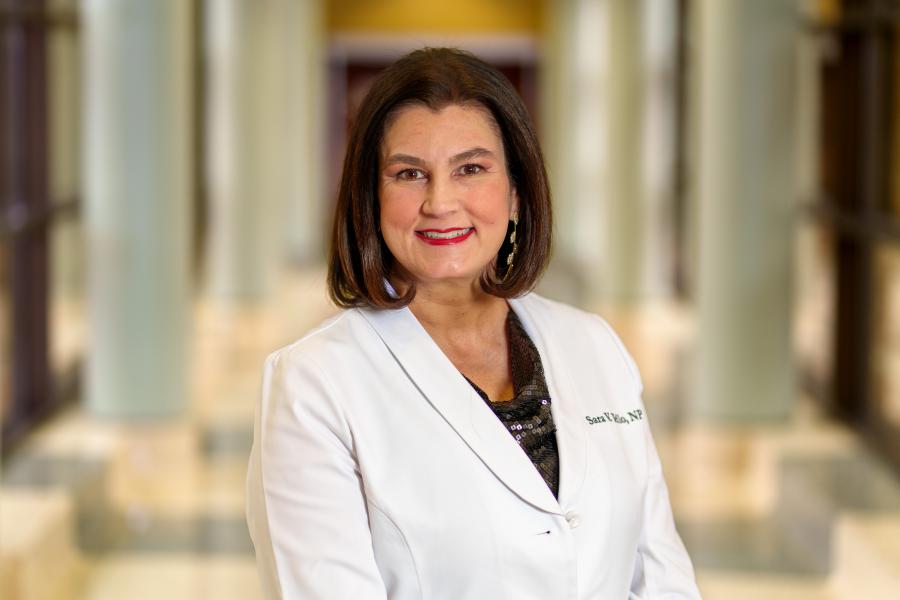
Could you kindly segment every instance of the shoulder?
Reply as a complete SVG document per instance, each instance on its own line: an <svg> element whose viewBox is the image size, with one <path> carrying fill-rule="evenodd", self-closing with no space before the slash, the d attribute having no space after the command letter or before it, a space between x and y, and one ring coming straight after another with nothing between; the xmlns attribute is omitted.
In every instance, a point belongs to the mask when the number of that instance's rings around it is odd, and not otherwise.
<svg viewBox="0 0 900 600"><path fill-rule="evenodd" d="M587 353L592 356L604 356L620 364L625 370L638 388L642 388L642 383L636 364L620 338L607 321L598 315L564 303L546 298L535 293L530 293L514 301L514 305L522 308L534 322L534 327L539 330L542 336L557 343L559 347L567 349L570 354L580 354Z"/></svg>
<svg viewBox="0 0 900 600"><path fill-rule="evenodd" d="M312 327L298 339L274 351L270 356L285 358L313 358L319 355L324 355L345 349L352 344L354 339L361 335L367 328L366 322L359 314L357 308L342 310Z"/></svg>
<svg viewBox="0 0 900 600"><path fill-rule="evenodd" d="M592 329L598 326L603 320L594 314L559 301L552 300L533 292L514 301L537 316L555 319L561 326L584 327Z"/></svg>
<svg viewBox="0 0 900 600"><path fill-rule="evenodd" d="M535 293L531 293L518 299L516 303L527 311L540 325L544 325L551 329L556 336L583 339L589 338L596 342L614 344L620 351L625 352L623 344L606 320L598 315L564 303L546 298Z"/></svg>
<svg viewBox="0 0 900 600"><path fill-rule="evenodd" d="M366 322L360 315L357 309L343 310L319 323L294 342L276 350L269 355L266 361L267 369L281 368L323 371L332 370L337 366L353 361L353 357L359 355L365 345L366 338L371 331Z"/></svg>
<svg viewBox="0 0 900 600"><path fill-rule="evenodd" d="M263 369L262 390L258 406L258 415L262 423L323 423L344 440L349 440L346 412L346 399L348 395L358 391L359 374L373 371L371 358L373 345L371 329L355 308L340 312L316 325L300 338L268 355Z"/></svg>

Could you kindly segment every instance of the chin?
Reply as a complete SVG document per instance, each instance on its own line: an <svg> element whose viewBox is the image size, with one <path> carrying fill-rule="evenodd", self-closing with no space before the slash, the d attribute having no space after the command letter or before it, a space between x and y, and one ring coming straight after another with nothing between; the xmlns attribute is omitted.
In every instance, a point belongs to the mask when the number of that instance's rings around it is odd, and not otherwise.
<svg viewBox="0 0 900 600"><path fill-rule="evenodd" d="M449 283L453 282L458 283L474 282L480 279L481 271L464 270L436 270L423 274L423 276L417 278L419 282L426 285L437 283Z"/></svg>

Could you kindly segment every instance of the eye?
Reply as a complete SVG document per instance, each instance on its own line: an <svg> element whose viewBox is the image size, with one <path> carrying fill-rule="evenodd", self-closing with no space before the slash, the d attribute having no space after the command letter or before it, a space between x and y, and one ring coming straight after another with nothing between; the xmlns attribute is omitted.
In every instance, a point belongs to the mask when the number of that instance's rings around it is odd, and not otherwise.
<svg viewBox="0 0 900 600"><path fill-rule="evenodd" d="M395 176L397 180L404 181L412 181L421 180L425 178L425 174L421 170L417 169L410 168L399 171Z"/></svg>
<svg viewBox="0 0 900 600"><path fill-rule="evenodd" d="M465 175L476 175L481 173L485 171L484 167L478 164L465 164L459 168L460 174Z"/></svg>

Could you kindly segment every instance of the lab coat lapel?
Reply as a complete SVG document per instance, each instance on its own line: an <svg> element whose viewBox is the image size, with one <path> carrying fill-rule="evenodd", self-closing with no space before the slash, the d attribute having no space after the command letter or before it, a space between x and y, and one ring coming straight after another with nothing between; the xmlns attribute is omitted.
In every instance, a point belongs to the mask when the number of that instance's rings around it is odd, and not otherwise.
<svg viewBox="0 0 900 600"><path fill-rule="evenodd" d="M587 468L587 440L584 425L585 412L578 388L572 379L571 368L567 363L558 335L553 335L553 323L541 318L541 311L527 297L508 301L539 351L551 399L551 409L557 433L557 445L559 453L560 472L559 503L564 509L575 501L585 479ZM597 464L597 468L604 470L606 464Z"/></svg>
<svg viewBox="0 0 900 600"><path fill-rule="evenodd" d="M360 309L360 312L371 325L412 382L427 400L495 475L510 489L524 500L545 511L560 514L560 506L534 466L499 420L439 348L408 308L396 310L378 310Z"/></svg>

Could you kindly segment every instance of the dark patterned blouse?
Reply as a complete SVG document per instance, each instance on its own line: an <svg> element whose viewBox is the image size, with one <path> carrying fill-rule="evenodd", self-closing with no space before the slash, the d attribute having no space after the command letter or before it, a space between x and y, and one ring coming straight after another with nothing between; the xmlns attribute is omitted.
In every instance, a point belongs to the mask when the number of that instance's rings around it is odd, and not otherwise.
<svg viewBox="0 0 900 600"><path fill-rule="evenodd" d="M514 393L513 399L493 402L476 384L467 379L474 389L490 407L528 456L553 493L558 498L559 472L559 461L555 428L550 409L550 398L539 353L514 312L510 309L506 323L506 328Z"/></svg>

